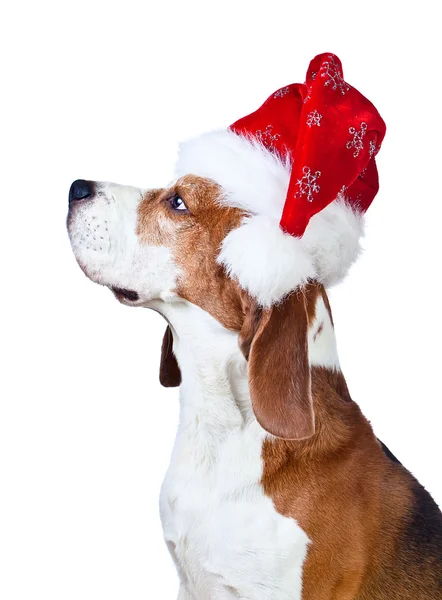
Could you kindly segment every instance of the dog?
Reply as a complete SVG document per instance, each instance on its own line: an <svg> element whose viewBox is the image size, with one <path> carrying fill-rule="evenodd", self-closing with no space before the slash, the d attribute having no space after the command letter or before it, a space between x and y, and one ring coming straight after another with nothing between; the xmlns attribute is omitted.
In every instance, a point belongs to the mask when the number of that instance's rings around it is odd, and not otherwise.
<svg viewBox="0 0 442 600"><path fill-rule="evenodd" d="M108 287L123 305L152 308L168 321L161 350L160 377L161 385L180 388L180 420L170 465L161 490L160 507L165 539L180 579L178 600L442 600L442 516L432 497L374 435L369 423L351 397L338 360L331 309L326 290L337 268L333 256L343 257L341 241L359 238L361 216L342 194L311 218L302 240L271 228L279 224L265 212L270 201L270 180L285 180L274 188L286 192L290 168L264 145L243 137L232 141L227 133L222 148L232 143L248 146L246 167L236 152L232 163L237 171L230 189L221 176L193 172L188 159L193 147L183 153L177 178L167 188L149 190L77 179L69 191L68 230L74 255L85 274L94 282ZM286 273L306 265L296 285L286 284L285 259L266 263L269 252L283 256L286 248L298 258ZM204 141L203 160L217 162ZM251 202L239 199L253 182ZM328 229L335 233L322 244ZM213 167L223 170L226 159ZM240 185L237 174L246 173Z"/></svg>
<svg viewBox="0 0 442 600"><path fill-rule="evenodd" d="M181 418L172 460L161 494L161 511L165 538L181 577L180 600L226 599L381 600L434 600L442 598L442 517L430 495L378 440L357 405L352 401L339 366L330 308L324 287L314 282L271 309L262 310L217 263L218 250L227 233L241 222L241 210L217 204L221 188L209 180L191 175L182 177L171 188L149 191L103 183L77 182L72 185L68 224L73 250L82 269L94 281L110 288L121 303L132 306L147 306L161 313L168 322L161 353L160 380L164 386L180 386ZM289 441L268 435L254 417L257 411L263 424L282 436L291 412L277 413L276 398L283 395L288 409L293 397L305 394L310 376L315 416L315 433L307 440Z"/></svg>

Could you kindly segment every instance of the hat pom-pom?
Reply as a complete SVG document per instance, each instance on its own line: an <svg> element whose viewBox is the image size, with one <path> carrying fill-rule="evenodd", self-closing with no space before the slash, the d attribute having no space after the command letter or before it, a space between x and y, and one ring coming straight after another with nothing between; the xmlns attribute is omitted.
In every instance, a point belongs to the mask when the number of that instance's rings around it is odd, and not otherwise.
<svg viewBox="0 0 442 600"><path fill-rule="evenodd" d="M293 290L316 278L316 272L311 255L305 245L303 239L294 237L283 232L276 221L268 217L262 216L254 216L245 218L241 226L231 231L224 240L217 261L224 266L229 275L237 280L243 288L253 296L263 308L268 307L276 303Z"/></svg>

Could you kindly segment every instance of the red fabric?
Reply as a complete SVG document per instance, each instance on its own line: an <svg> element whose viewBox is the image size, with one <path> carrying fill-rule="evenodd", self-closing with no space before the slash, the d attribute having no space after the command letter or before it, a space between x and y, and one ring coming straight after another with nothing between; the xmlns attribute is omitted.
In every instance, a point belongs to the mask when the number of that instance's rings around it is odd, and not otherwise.
<svg viewBox="0 0 442 600"><path fill-rule="evenodd" d="M334 54L327 53L316 56L310 63L305 84L292 84L273 93L257 111L235 122L230 128L237 133L258 138L270 150L283 156L289 151L292 162L292 169L287 196L280 224L283 230L295 236L302 236L311 217L322 210L335 199L340 191L344 191L349 202L364 212L368 209L379 188L375 158L385 134L385 124L373 104L355 89L344 81L341 62Z"/></svg>

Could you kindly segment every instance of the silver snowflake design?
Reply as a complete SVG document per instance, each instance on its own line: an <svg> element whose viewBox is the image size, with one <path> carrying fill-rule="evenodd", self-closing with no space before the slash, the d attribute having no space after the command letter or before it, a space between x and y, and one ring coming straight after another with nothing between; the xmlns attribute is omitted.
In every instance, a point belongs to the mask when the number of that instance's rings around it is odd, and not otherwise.
<svg viewBox="0 0 442 600"><path fill-rule="evenodd" d="M316 126L320 126L320 122L322 118L322 115L316 110L314 110L308 114L307 117L306 123L309 127Z"/></svg>
<svg viewBox="0 0 442 600"><path fill-rule="evenodd" d="M311 80L313 81L315 80L318 73L317 71L313 71L311 74Z"/></svg>
<svg viewBox="0 0 442 600"><path fill-rule="evenodd" d="M305 165L302 170L303 175L301 179L298 179L296 183L299 189L294 196L299 198L305 196L308 202L313 202L313 194L317 194L320 190L320 186L317 182L321 175L321 171L312 172L310 168Z"/></svg>
<svg viewBox="0 0 442 600"><path fill-rule="evenodd" d="M276 92L275 93L273 97L275 98L284 97L289 91L289 86L287 86L285 87L280 89Z"/></svg>
<svg viewBox="0 0 442 600"><path fill-rule="evenodd" d="M268 124L264 131L260 130L256 130L256 136L266 147L270 148L274 148L274 143L280 138L280 134L276 133L273 133L273 126Z"/></svg>
<svg viewBox="0 0 442 600"><path fill-rule="evenodd" d="M360 152L364 147L363 139L367 130L367 124L364 122L362 122L358 131L355 127L349 127L349 133L354 137L346 143L346 148L349 149L354 148L353 157L358 157Z"/></svg>
<svg viewBox="0 0 442 600"><path fill-rule="evenodd" d="M367 171L367 167L365 167L361 172L358 177L359 179L363 180L365 175Z"/></svg>
<svg viewBox="0 0 442 600"><path fill-rule="evenodd" d="M370 140L369 147L369 154L370 158L374 156L377 152L377 148L375 143L374 140Z"/></svg>
<svg viewBox="0 0 442 600"><path fill-rule="evenodd" d="M342 95L346 95L346 92L350 90L350 85L345 82L342 76L338 65L334 57L330 56L328 61L324 62L321 68L321 77L327 79L324 83L325 87L331 86L331 90L339 90Z"/></svg>

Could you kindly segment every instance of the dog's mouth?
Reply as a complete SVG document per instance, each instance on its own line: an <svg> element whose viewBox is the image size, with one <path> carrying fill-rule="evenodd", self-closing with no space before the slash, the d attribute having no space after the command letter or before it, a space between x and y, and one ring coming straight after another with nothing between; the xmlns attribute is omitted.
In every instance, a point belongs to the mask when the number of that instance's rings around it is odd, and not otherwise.
<svg viewBox="0 0 442 600"><path fill-rule="evenodd" d="M139 297L138 293L132 290L125 289L116 287L112 287L112 290L115 294L120 300L123 299L132 302L139 300Z"/></svg>

